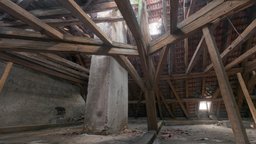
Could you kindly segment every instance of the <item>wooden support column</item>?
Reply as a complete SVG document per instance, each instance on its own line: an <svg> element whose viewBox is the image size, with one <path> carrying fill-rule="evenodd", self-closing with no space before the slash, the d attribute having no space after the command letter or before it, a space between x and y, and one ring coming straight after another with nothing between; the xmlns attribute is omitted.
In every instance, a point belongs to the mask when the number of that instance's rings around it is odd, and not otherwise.
<svg viewBox="0 0 256 144"><path fill-rule="evenodd" d="M248 105L253 118L255 125L256 123L256 109L250 95L245 83L243 78L241 74L242 73L237 73L237 77L239 82L244 95Z"/></svg>
<svg viewBox="0 0 256 144"><path fill-rule="evenodd" d="M5 83L7 79L12 68L13 64L12 62L8 62L6 65L5 69L0 80L0 93L1 93Z"/></svg>
<svg viewBox="0 0 256 144"><path fill-rule="evenodd" d="M221 59L215 40L209 28L210 27L204 27L202 31L205 37L206 42L208 50L214 69L215 70L219 85L222 96L228 115L229 119L231 123L232 129L234 133L235 140L237 144L248 144L249 142L244 128L242 122L241 118L233 93L231 86L229 82L227 74L225 71L224 66Z"/></svg>
<svg viewBox="0 0 256 144"><path fill-rule="evenodd" d="M155 92L153 87L154 83L154 67L152 67L152 61L151 57L147 56L149 43L148 35L147 34L148 30L146 29L148 26L146 23L147 21L143 19L143 15L142 17L141 24L140 26L137 20L132 7L129 0L125 0L119 1L121 0L115 0L116 4L118 7L122 15L134 38L137 45L137 47L139 55L141 62L143 72L145 79L146 90L144 92L146 101L146 105L148 121L148 130L155 130L155 132L158 128L157 123L157 118L155 100ZM145 19L145 14L144 17Z"/></svg>

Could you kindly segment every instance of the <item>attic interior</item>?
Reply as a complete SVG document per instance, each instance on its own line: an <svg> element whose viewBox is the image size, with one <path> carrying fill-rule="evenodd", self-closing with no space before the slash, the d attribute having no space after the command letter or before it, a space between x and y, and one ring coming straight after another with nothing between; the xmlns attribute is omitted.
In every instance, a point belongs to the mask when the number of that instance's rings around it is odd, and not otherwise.
<svg viewBox="0 0 256 144"><path fill-rule="evenodd" d="M218 143L233 144L256 144L256 90L255 86L256 82L256 0L250 0L0 0L0 144L148 144L214 144Z"/></svg>

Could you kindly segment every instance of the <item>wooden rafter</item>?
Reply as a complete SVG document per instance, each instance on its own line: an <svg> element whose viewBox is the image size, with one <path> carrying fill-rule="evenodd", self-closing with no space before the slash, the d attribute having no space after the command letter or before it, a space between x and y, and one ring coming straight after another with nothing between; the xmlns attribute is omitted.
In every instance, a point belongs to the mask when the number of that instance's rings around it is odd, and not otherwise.
<svg viewBox="0 0 256 144"><path fill-rule="evenodd" d="M13 63L11 62L7 62L4 70L0 79L0 95L2 91L2 90L9 75L13 66Z"/></svg>
<svg viewBox="0 0 256 144"><path fill-rule="evenodd" d="M226 71L227 70L238 64L247 59L251 56L256 53L256 46L254 46L254 47L250 49L244 53L234 60L225 66Z"/></svg>
<svg viewBox="0 0 256 144"><path fill-rule="evenodd" d="M16 18L19 19L24 22L30 25L37 30L41 32L45 33L53 38L58 39L63 39L63 34L58 31L50 26L46 24L39 19L28 12L16 4L14 3L10 0L1 0L0 3L0 8L4 10L11 15Z"/></svg>
<svg viewBox="0 0 256 144"><path fill-rule="evenodd" d="M81 20L83 24L84 24L90 29L107 45L111 46L112 44L111 40L109 39L105 33L100 30L100 29L91 19L83 10L74 0L58 0L59 2L60 3L66 7L73 15Z"/></svg>
<svg viewBox="0 0 256 144"><path fill-rule="evenodd" d="M43 22L53 27L58 27L69 26L73 24L80 24L82 23L79 19L73 18L75 19L62 20L64 19L42 19L42 23ZM107 18L92 18L92 20L96 23L112 22L116 22L123 21L123 18L119 17L109 17ZM25 28L29 27L28 25L21 21L16 21L14 22L4 23L0 23L0 27L12 27Z"/></svg>
<svg viewBox="0 0 256 144"><path fill-rule="evenodd" d="M140 87L144 92L146 88L145 87L144 81L141 78L134 67L131 63L129 59L127 57L123 56L117 56L115 57L118 62L127 70L133 79L134 80L135 80L139 87Z"/></svg>
<svg viewBox="0 0 256 144"><path fill-rule="evenodd" d="M37 17L55 17L68 16L72 13L64 8L58 7L57 8L51 9L38 9L29 11L29 12ZM85 13L94 13L108 10L117 9L116 3L112 1L113 2L107 2L96 4L86 8L85 7L81 7L87 12ZM136 6L138 5L134 5L132 6Z"/></svg>
<svg viewBox="0 0 256 144"><path fill-rule="evenodd" d="M247 27L231 44L222 52L220 56L221 56L222 59L237 48L244 42L250 38L250 36L252 36L256 31L256 19L248 26ZM206 72L210 70L211 69L213 65L211 64L207 66L204 71Z"/></svg>
<svg viewBox="0 0 256 144"><path fill-rule="evenodd" d="M159 97L164 105L164 106L167 110L170 116L174 118L175 118L175 116L171 110L170 107L166 101L166 100L163 95L158 85L157 89L158 87L158 91Z"/></svg>
<svg viewBox="0 0 256 144"><path fill-rule="evenodd" d="M235 1L231 1L217 0L211 2L201 9L195 13L190 16L182 22L178 24L178 27L183 34L181 35L172 35L166 34L161 37L157 40L151 43L151 45L149 53L151 54L159 50L163 47L168 44L172 44L186 37L193 32L201 28L205 25L214 21L220 18L224 18L232 13L238 12L250 6L256 2L252 0Z"/></svg>
<svg viewBox="0 0 256 144"><path fill-rule="evenodd" d="M78 64L68 60L59 56L54 54L40 53L39 55L44 57L46 59L50 61L52 61L58 64L71 68L77 70L81 72L89 73L89 69L86 68Z"/></svg>
<svg viewBox="0 0 256 144"><path fill-rule="evenodd" d="M243 78L241 74L242 73L237 73L237 77L239 82L244 95L248 105L253 118L255 125L256 123L256 109L250 95L245 83Z"/></svg>
<svg viewBox="0 0 256 144"><path fill-rule="evenodd" d="M166 47L164 48L163 48L160 55L159 60L156 71L154 78L155 85L157 85L159 81L161 72L163 68L164 64L165 65L169 49Z"/></svg>
<svg viewBox="0 0 256 144"><path fill-rule="evenodd" d="M37 52L58 53L81 53L97 55L138 55L138 54L137 50L128 49L124 49L115 47L110 48L97 45L92 45L74 44L58 42L54 42L36 41L31 40L11 39L6 39L4 38L0 40L0 42L1 46L0 51L6 50L13 51L33 52Z"/></svg>
<svg viewBox="0 0 256 144"><path fill-rule="evenodd" d="M242 144L246 144L249 143L248 138L247 136L244 128L242 122L234 96L233 92L223 65L215 40L213 36L213 35L208 27L203 27L203 32L207 46L210 57L213 64L214 69L217 75L217 78L220 89L224 103L225 104L228 115L235 137L236 143Z"/></svg>
<svg viewBox="0 0 256 144"><path fill-rule="evenodd" d="M202 36L201 40L200 40L194 53L186 70L186 74L190 73L198 58L200 54L202 46L202 44L204 41L204 37Z"/></svg>
<svg viewBox="0 0 256 144"><path fill-rule="evenodd" d="M86 37L82 37L69 35L64 35L63 39L61 40L55 40L50 38L45 35L41 34L37 32L34 32L23 30L24 29L5 27L0 27L0 36L3 37L13 37L22 39L33 40L49 41L60 42L70 43L74 44L78 44L93 45L104 46L104 43L99 40ZM128 49L137 49L136 46L131 45L117 42L114 42L112 43L113 47L118 47Z"/></svg>
<svg viewBox="0 0 256 144"><path fill-rule="evenodd" d="M171 89L179 104L184 114L188 119L189 117L189 115L186 109L184 104L183 104L182 100L176 91L175 87L174 86L169 79L168 81L167 81Z"/></svg>
<svg viewBox="0 0 256 144"><path fill-rule="evenodd" d="M216 76L216 73L213 71L211 71L207 73L202 72L198 72L186 74L172 74L171 76L167 75L162 75L160 78L160 80L180 80L189 78L192 79L198 78L211 77ZM235 75L237 73L242 71L244 69L242 68L233 68L227 71L228 76L229 75Z"/></svg>
<svg viewBox="0 0 256 144"><path fill-rule="evenodd" d="M75 70L61 65L53 62L49 61L43 57L37 54L21 52L12 52L11 54L25 60L29 61L29 62L37 64L43 67L45 67L52 70L68 75L74 77L78 79L82 79L86 80L89 77L87 73L81 72Z"/></svg>
<svg viewBox="0 0 256 144"><path fill-rule="evenodd" d="M32 63L20 58L18 58L12 55L3 53L0 53L0 59L7 61L10 61L16 64L23 65L21 66L27 67L34 70L47 74L51 76L57 77L63 79L64 79L76 84L79 83L85 83L85 81L80 79L75 78L59 72L57 72L53 70L49 69L45 67L40 66L37 64Z"/></svg>

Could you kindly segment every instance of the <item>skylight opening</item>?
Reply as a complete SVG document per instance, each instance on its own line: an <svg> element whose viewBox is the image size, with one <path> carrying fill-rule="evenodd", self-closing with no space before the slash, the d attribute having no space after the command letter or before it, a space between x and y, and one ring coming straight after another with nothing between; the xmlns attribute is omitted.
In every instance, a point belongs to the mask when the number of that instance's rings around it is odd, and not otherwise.
<svg viewBox="0 0 256 144"><path fill-rule="evenodd" d="M209 101L201 101L199 104L199 110L202 111L210 111L211 106L211 102Z"/></svg>
<svg viewBox="0 0 256 144"><path fill-rule="evenodd" d="M162 23L160 22L152 22L154 23L150 23L149 26L149 31L150 35L157 35L161 33L161 29Z"/></svg>

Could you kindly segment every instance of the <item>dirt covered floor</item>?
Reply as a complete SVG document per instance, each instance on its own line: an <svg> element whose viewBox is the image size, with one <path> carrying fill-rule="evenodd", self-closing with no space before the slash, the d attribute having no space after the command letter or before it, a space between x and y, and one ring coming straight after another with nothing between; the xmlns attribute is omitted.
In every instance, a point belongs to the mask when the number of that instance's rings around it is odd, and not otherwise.
<svg viewBox="0 0 256 144"><path fill-rule="evenodd" d="M124 130L121 134L115 135L106 135L108 136L100 135L93 135L87 134L82 131L82 126L73 126L71 127L58 128L43 130L17 133L7 134L0 134L0 144L131 144L137 141L140 137L142 135L146 132L146 128L143 132L143 128L136 129L136 128L132 129L128 129Z"/></svg>
<svg viewBox="0 0 256 144"><path fill-rule="evenodd" d="M124 130L121 134L102 136L104 135L92 135L82 132L82 126L74 126L34 131L28 132L24 132L8 134L0 134L0 144L133 144L138 141L141 137L146 131L146 123L129 123L129 129ZM225 126L217 124L210 124L208 125L194 125L172 126L163 126L156 139L154 144L214 144L234 144L234 137L231 129ZM247 129L247 133L249 137L251 144L256 144L256 129Z"/></svg>
<svg viewBox="0 0 256 144"><path fill-rule="evenodd" d="M217 126L216 124L213 124L209 125L194 125L174 126L164 126L161 130L156 141L155 140L155 144L207 144L233 144L235 143L233 134L231 129L223 126ZM250 141L251 144L256 144L256 129L246 129L247 133L249 137Z"/></svg>

